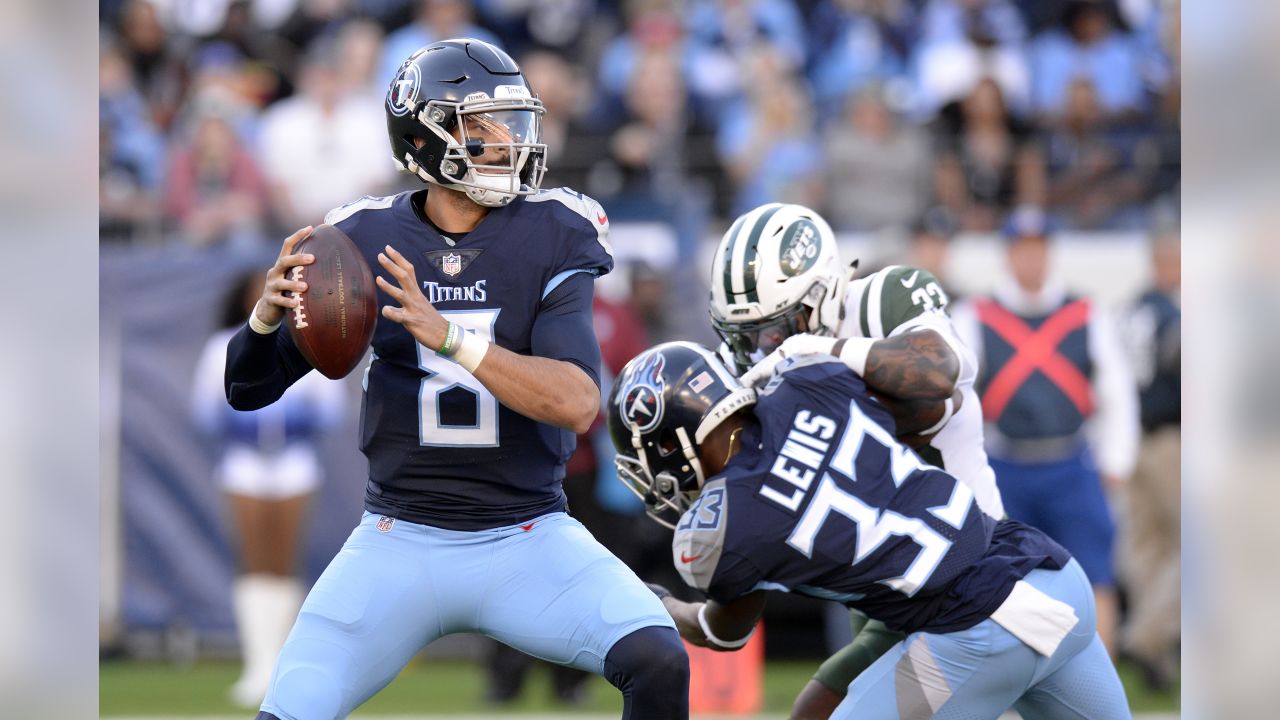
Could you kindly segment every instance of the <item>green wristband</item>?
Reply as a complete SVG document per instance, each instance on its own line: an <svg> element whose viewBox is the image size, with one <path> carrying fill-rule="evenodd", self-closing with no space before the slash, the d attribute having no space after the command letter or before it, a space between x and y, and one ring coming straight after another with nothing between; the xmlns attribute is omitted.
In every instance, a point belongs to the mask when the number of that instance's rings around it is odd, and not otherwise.
<svg viewBox="0 0 1280 720"><path fill-rule="evenodd" d="M452 356L457 349L460 327L452 321L448 322L446 337L437 354L446 357Z"/></svg>

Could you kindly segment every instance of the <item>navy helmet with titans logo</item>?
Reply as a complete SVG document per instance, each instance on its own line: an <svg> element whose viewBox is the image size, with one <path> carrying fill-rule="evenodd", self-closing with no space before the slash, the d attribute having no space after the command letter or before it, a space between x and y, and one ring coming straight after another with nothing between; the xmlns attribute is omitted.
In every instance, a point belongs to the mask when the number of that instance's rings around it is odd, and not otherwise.
<svg viewBox="0 0 1280 720"><path fill-rule="evenodd" d="M393 158L400 168L413 173L426 182L465 192L475 203L491 207L506 206L516 197L537 192L545 170L546 145L541 142L542 103L533 93L515 61L499 47L476 39L449 39L425 45L404 61L390 85L384 106Z"/></svg>
<svg viewBox="0 0 1280 720"><path fill-rule="evenodd" d="M658 522L671 528L697 497L706 479L698 455L698 447L714 428L736 412L755 403L756 391L743 387L713 353L692 342L669 342L653 347L629 361L613 384L608 404L608 424L611 437L618 454L615 460L620 480L645 501L648 514Z"/></svg>

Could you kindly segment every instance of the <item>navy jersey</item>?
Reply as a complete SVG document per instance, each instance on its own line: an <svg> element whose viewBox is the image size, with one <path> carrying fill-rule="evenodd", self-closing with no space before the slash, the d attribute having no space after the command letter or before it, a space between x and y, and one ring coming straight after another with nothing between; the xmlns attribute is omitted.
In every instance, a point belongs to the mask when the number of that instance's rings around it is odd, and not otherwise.
<svg viewBox="0 0 1280 720"><path fill-rule="evenodd" d="M995 520L979 510L968 486L938 468L923 464L915 454L895 441L892 416L870 397L861 379L841 362L795 363L761 392L753 423L744 430L741 450L721 473L707 483L696 504L680 519L673 546L674 562L686 581L722 603L759 589L777 589L843 602L901 632L948 632L969 628L988 617L1005 599L1015 582L1037 567L1061 568L1070 556L1040 532L1015 522Z"/></svg>
<svg viewBox="0 0 1280 720"><path fill-rule="evenodd" d="M529 419L504 406L464 368L419 344L403 326L380 318L372 342L372 361L365 371L360 446L370 462L365 506L369 511L440 527L471 530L511 524L564 508L563 467L576 446L574 433ZM570 190L554 188L491 210L474 230L455 239L444 236L419 214L423 190L381 198L368 197L331 211L324 220L351 236L373 271L396 283L376 260L388 243L413 263L423 294L446 318L512 352L574 362L599 384L599 351L590 327L591 278L612 270L607 218L598 202ZM581 314L586 321L548 331L556 314ZM283 331L276 340L287 365L298 354ZM396 302L379 290L379 307Z"/></svg>

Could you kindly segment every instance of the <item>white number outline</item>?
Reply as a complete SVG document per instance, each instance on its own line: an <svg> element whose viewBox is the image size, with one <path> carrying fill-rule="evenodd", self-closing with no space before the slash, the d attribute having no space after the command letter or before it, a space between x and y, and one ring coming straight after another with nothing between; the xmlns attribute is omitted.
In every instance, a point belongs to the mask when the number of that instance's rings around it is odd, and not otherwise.
<svg viewBox="0 0 1280 720"><path fill-rule="evenodd" d="M420 382L418 398L419 424L419 444L424 447L499 447L499 404L495 396L468 372L454 361L440 356L433 350L419 343L417 347L419 369L426 373ZM460 386L476 395L476 424L469 426L444 425L440 420L438 398L440 394ZM494 339L499 309L455 310L440 312L444 318L492 343Z"/></svg>
<svg viewBox="0 0 1280 720"><path fill-rule="evenodd" d="M822 527L834 511L855 523L855 555L851 564L855 565L869 556L891 536L906 536L922 548L903 575L879 581L911 597L926 583L943 559L953 543L918 518L910 518L889 510L872 507L860 499L840 489L829 472L824 474L818 488L786 542L807 557L811 557L815 540ZM869 436L889 450L891 478L898 488L913 474L929 467L909 450L900 444L881 426L865 416L855 401L850 401L849 420L839 446L828 467L853 482L858 482L855 464L865 438ZM927 508L928 512L956 529L961 529L975 499L972 491L964 482L957 480L947 504Z"/></svg>

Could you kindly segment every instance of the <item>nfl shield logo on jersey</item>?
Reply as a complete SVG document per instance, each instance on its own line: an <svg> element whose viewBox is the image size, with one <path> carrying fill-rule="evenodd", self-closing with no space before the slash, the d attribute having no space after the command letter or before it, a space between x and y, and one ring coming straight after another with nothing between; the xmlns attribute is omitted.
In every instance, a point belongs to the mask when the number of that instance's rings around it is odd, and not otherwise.
<svg viewBox="0 0 1280 720"><path fill-rule="evenodd" d="M442 268L443 272L452 277L460 273L462 269L461 255L454 253L443 255L442 262Z"/></svg>
<svg viewBox="0 0 1280 720"><path fill-rule="evenodd" d="M390 531L394 525L395 519L388 516L381 516L376 525L376 529L380 532L386 533Z"/></svg>

